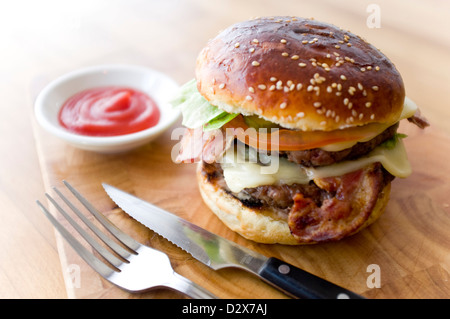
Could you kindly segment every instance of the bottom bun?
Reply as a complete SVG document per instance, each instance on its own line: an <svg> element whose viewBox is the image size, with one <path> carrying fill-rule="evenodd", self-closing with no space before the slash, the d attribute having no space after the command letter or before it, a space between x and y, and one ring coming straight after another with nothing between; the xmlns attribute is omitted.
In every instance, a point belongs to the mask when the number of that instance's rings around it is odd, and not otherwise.
<svg viewBox="0 0 450 319"><path fill-rule="evenodd" d="M288 223L287 214L281 214L266 208L253 208L245 206L242 202L217 185L209 181L207 175L203 172L201 162L197 170L197 178L200 192L205 203L212 211L227 227L236 232L245 238L259 243L272 244L297 245L312 244L316 243L309 240L303 241L294 237L291 233ZM391 183L387 183L382 190L368 219L358 228L346 236L347 237L356 233L368 226L381 216L385 209L389 200L390 188Z"/></svg>

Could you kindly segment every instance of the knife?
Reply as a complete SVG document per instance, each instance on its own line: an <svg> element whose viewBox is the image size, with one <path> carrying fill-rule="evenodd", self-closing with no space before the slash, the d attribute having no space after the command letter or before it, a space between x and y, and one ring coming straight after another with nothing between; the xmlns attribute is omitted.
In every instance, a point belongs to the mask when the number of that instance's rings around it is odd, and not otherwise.
<svg viewBox="0 0 450 319"><path fill-rule="evenodd" d="M310 299L365 299L364 297L316 276L285 262L273 257L267 257L208 231L158 207L110 185L103 183L103 187L112 200L125 212L136 220L164 237L192 255L196 259L215 270L228 267L235 267L243 269L257 275L265 281L292 297Z"/></svg>

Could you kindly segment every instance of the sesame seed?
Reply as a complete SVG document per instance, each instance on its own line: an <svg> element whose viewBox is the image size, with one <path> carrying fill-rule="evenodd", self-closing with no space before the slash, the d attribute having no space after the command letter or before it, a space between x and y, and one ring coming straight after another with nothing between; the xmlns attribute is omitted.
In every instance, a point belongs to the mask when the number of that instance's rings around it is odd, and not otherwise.
<svg viewBox="0 0 450 319"><path fill-rule="evenodd" d="M281 55L285 57L289 56L290 55L286 52L283 52Z"/></svg>
<svg viewBox="0 0 450 319"><path fill-rule="evenodd" d="M252 61L252 65L255 66L259 66L260 64L260 63L256 61Z"/></svg>
<svg viewBox="0 0 450 319"><path fill-rule="evenodd" d="M379 66L375 66L375 70L378 71L380 70L380 67Z"/></svg>
<svg viewBox="0 0 450 319"><path fill-rule="evenodd" d="M275 85L271 85L273 86L270 86L269 91L271 91L275 90L276 86L275 88Z"/></svg>
<svg viewBox="0 0 450 319"><path fill-rule="evenodd" d="M331 58L331 54L328 53L327 56L328 59Z"/></svg>
<svg viewBox="0 0 450 319"><path fill-rule="evenodd" d="M290 88L286 86L284 88L284 92L289 92Z"/></svg>
<svg viewBox="0 0 450 319"><path fill-rule="evenodd" d="M348 107L348 109L352 109L353 105L353 103L351 102L349 102Z"/></svg>
<svg viewBox="0 0 450 319"><path fill-rule="evenodd" d="M367 70L363 67L360 68L361 72L365 72Z"/></svg>
<svg viewBox="0 0 450 319"><path fill-rule="evenodd" d="M358 83L357 85L359 90L363 90L363 87L361 83Z"/></svg>
<svg viewBox="0 0 450 319"><path fill-rule="evenodd" d="M364 95L362 96L367 96L367 91L365 90L363 90L362 94Z"/></svg>
<svg viewBox="0 0 450 319"><path fill-rule="evenodd" d="M289 88L290 91L293 91L295 88L295 84L291 84Z"/></svg>
<svg viewBox="0 0 450 319"><path fill-rule="evenodd" d="M276 83L277 89L281 89L282 87L282 81L280 80Z"/></svg>
<svg viewBox="0 0 450 319"><path fill-rule="evenodd" d="M338 123L340 118L341 117L337 116L335 118L335 122Z"/></svg>
<svg viewBox="0 0 450 319"><path fill-rule="evenodd" d="M332 53L337 57L341 56L340 55L339 53L335 52Z"/></svg>
<svg viewBox="0 0 450 319"><path fill-rule="evenodd" d="M352 110L352 116L356 117L358 115L356 111L354 110Z"/></svg>
<svg viewBox="0 0 450 319"><path fill-rule="evenodd" d="M317 108L321 106L321 102L315 102L314 101L313 106Z"/></svg>
<svg viewBox="0 0 450 319"><path fill-rule="evenodd" d="M354 93L356 89L357 88L355 88L352 86L350 86L348 90L348 92L350 95L354 95Z"/></svg>
<svg viewBox="0 0 450 319"><path fill-rule="evenodd" d="M342 75L339 77L343 80L347 80L347 79L345 75Z"/></svg>
<svg viewBox="0 0 450 319"><path fill-rule="evenodd" d="M371 107L372 103L370 102L366 102L365 105L367 108Z"/></svg>
<svg viewBox="0 0 450 319"><path fill-rule="evenodd" d="M303 86L301 83L298 83L296 87L298 89L296 90L301 90Z"/></svg>
<svg viewBox="0 0 450 319"><path fill-rule="evenodd" d="M337 49L340 49L340 46L339 45L335 45L336 50Z"/></svg>
<svg viewBox="0 0 450 319"><path fill-rule="evenodd" d="M303 40L302 43L303 44L307 44L309 42L307 40Z"/></svg>
<svg viewBox="0 0 450 319"><path fill-rule="evenodd" d="M377 86L372 86L372 90L377 91L379 90L379 87Z"/></svg>
<svg viewBox="0 0 450 319"><path fill-rule="evenodd" d="M362 113L359 114L359 119L361 120L363 118L364 114Z"/></svg>
<svg viewBox="0 0 450 319"><path fill-rule="evenodd" d="M250 100L249 101L253 99L251 96L247 95L246 98L246 100Z"/></svg>
<svg viewBox="0 0 450 319"><path fill-rule="evenodd" d="M298 55L294 55L290 58L293 60L295 60L299 59L299 56Z"/></svg>
<svg viewBox="0 0 450 319"><path fill-rule="evenodd" d="M256 44L260 43L259 42L257 39L253 39L252 42Z"/></svg>
<svg viewBox="0 0 450 319"><path fill-rule="evenodd" d="M291 86L293 83L293 81L289 80L285 83L289 86Z"/></svg>
<svg viewBox="0 0 450 319"><path fill-rule="evenodd" d="M235 43L234 47L235 45L235 48L238 48L240 45L240 43Z"/></svg>
<svg viewBox="0 0 450 319"><path fill-rule="evenodd" d="M270 81L274 82L278 80L277 79L276 77L272 77L271 76Z"/></svg>
<svg viewBox="0 0 450 319"><path fill-rule="evenodd" d="M349 101L348 97L347 99L346 97L343 101L344 105L348 105Z"/></svg>
<svg viewBox="0 0 450 319"><path fill-rule="evenodd" d="M373 113L370 117L371 120L374 120L375 116Z"/></svg>
<svg viewBox="0 0 450 319"><path fill-rule="evenodd" d="M329 85L326 90L327 90L328 93L331 93L332 91L332 89Z"/></svg>
<svg viewBox="0 0 450 319"><path fill-rule="evenodd" d="M367 69L367 70L371 70L372 68L372 66L368 66Z"/></svg>
<svg viewBox="0 0 450 319"><path fill-rule="evenodd" d="M299 112L298 114L297 112L297 117L302 118L306 115L305 114L304 112Z"/></svg>
<svg viewBox="0 0 450 319"><path fill-rule="evenodd" d="M313 85L309 85L307 88L308 93L309 92L313 90L314 89Z"/></svg>
<svg viewBox="0 0 450 319"><path fill-rule="evenodd" d="M249 92L254 93L255 91L253 87L250 87L248 88Z"/></svg>
<svg viewBox="0 0 450 319"><path fill-rule="evenodd" d="M219 85L220 90L221 89L225 88L225 84L223 83Z"/></svg>
<svg viewBox="0 0 450 319"><path fill-rule="evenodd" d="M340 91L342 90L342 84L338 83L340 84L337 84L337 88L339 92Z"/></svg>
<svg viewBox="0 0 450 319"><path fill-rule="evenodd" d="M322 126L326 125L326 121L323 121L319 124Z"/></svg>
<svg viewBox="0 0 450 319"><path fill-rule="evenodd" d="M298 64L300 67L306 67L306 63L305 63L302 62Z"/></svg>
<svg viewBox="0 0 450 319"><path fill-rule="evenodd" d="M280 42L284 44L288 42L284 39L281 39Z"/></svg>
<svg viewBox="0 0 450 319"><path fill-rule="evenodd" d="M284 102L282 103L281 103L279 107L281 108L279 109L283 109L286 108L287 104L288 103Z"/></svg>
<svg viewBox="0 0 450 319"><path fill-rule="evenodd" d="M261 90L265 90L266 89L266 85L262 84L258 85L258 88Z"/></svg>
<svg viewBox="0 0 450 319"><path fill-rule="evenodd" d="M255 47L254 49L253 47L249 49L249 52L252 53L255 51Z"/></svg>

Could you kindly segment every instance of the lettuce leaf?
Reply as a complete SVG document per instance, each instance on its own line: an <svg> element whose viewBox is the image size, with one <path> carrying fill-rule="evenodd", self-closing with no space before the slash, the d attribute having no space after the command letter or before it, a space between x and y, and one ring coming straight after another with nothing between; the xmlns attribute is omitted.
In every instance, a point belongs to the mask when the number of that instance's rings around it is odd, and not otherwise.
<svg viewBox="0 0 450 319"><path fill-rule="evenodd" d="M203 125L203 131L207 131L217 129L222 127L222 126L230 121L236 117L240 113L231 113L223 112L223 113L219 115L215 118L211 120L207 123Z"/></svg>
<svg viewBox="0 0 450 319"><path fill-rule="evenodd" d="M393 137L387 140L381 144L380 145L390 150L394 149L399 139L402 139L407 137L407 135L406 134L398 133L396 132Z"/></svg>
<svg viewBox="0 0 450 319"><path fill-rule="evenodd" d="M209 103L197 90L196 80L192 78L192 80L183 85L180 89L177 96L170 102L174 108L180 109L183 117L182 124L187 127L194 129L203 126L203 130L210 130L219 128L239 114L231 114L223 111Z"/></svg>

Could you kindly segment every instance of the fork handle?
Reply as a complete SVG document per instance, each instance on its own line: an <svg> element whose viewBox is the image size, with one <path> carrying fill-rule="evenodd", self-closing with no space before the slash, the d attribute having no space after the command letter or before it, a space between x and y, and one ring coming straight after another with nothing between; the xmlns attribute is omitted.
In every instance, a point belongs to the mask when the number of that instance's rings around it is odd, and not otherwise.
<svg viewBox="0 0 450 319"><path fill-rule="evenodd" d="M188 279L174 272L170 282L167 285L168 288L171 288L184 294L193 299L217 299L219 298L204 288L200 286Z"/></svg>

